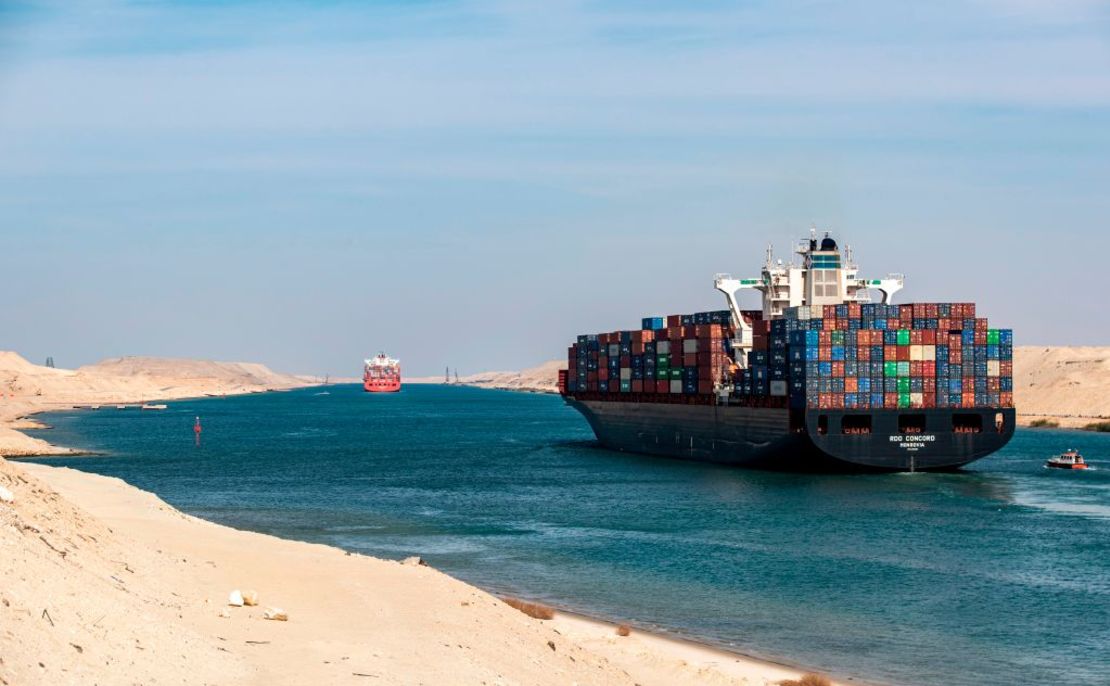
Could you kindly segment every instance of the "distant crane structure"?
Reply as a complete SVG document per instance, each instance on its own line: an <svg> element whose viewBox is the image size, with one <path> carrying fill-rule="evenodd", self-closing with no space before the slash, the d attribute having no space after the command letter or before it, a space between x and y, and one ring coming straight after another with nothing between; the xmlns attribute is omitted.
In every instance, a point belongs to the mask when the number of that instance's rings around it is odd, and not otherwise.
<svg viewBox="0 0 1110 686"><path fill-rule="evenodd" d="M49 368L55 368L55 364L54 359L51 355L46 358L45 366Z"/></svg>

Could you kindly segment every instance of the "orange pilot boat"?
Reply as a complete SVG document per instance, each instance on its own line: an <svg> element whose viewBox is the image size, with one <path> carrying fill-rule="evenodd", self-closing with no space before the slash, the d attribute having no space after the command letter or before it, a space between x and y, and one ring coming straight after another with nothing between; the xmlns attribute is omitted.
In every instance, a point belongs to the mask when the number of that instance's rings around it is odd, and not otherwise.
<svg viewBox="0 0 1110 686"><path fill-rule="evenodd" d="M398 392L401 387L401 373L399 360L388 357L385 353L380 353L374 357L364 361L364 374L363 379L365 392Z"/></svg>
<svg viewBox="0 0 1110 686"><path fill-rule="evenodd" d="M1049 468L1076 470L1081 470L1089 468L1083 457L1074 449L1052 457L1046 461L1045 466Z"/></svg>

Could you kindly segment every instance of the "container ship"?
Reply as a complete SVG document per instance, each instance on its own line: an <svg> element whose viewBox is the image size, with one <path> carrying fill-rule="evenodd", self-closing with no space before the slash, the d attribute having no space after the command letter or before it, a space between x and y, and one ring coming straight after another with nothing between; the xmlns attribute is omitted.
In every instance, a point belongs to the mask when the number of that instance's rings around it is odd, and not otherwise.
<svg viewBox="0 0 1110 686"><path fill-rule="evenodd" d="M820 471L936 471L956 469L1002 448L1014 432L1012 330L991 328L987 319L978 317L974 303L919 303L894 305L893 296L904 287L904 275L893 274L881 279L860 279L849 248L843 252L828 233L820 240L815 232L796 246L791 262L776 261L770 247L760 278L738 279L718 273L713 286L723 293L729 309L642 319L640 329L581 335L568 349L568 368L560 373L559 389L567 403L585 416L602 446L615 450L770 469ZM741 310L738 296L745 289L762 293L762 310Z"/></svg>
<svg viewBox="0 0 1110 686"><path fill-rule="evenodd" d="M401 387L401 373L399 360L391 358L382 352L374 357L364 361L364 372L363 379L365 392L398 392Z"/></svg>

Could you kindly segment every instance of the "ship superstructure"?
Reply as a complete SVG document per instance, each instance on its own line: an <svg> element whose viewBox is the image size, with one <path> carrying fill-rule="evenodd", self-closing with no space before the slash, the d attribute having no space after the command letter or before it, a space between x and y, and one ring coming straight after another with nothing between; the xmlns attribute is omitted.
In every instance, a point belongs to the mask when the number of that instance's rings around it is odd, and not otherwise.
<svg viewBox="0 0 1110 686"><path fill-rule="evenodd" d="M401 389L401 372L400 361L390 357L383 352L371 358L364 360L364 372L363 379L365 392L395 392Z"/></svg>
<svg viewBox="0 0 1110 686"><path fill-rule="evenodd" d="M766 321L782 316L787 308L811 308L817 306L872 302L870 293L873 289L881 294L881 304L891 304L894 295L904 287L904 274L891 274L879 279L859 278L858 267L852 260L851 248L847 246L843 259L836 241L827 233L819 241L815 227L809 237L796 243L791 261L775 260L773 246L769 246L760 278L733 279L729 274L718 274L714 279L714 287L725 295L731 314L735 335L731 346L740 367L747 366L748 353L752 348L752 318L743 316L738 299L742 290L756 290L762 294L762 319Z"/></svg>
<svg viewBox="0 0 1110 686"><path fill-rule="evenodd" d="M842 254L834 238L814 233L799 245L791 263L776 261L770 249L759 280L717 275L713 285L726 296L729 310L644 318L639 329L580 336L568 350L568 371L560 375L560 389L569 404L584 414L602 444L615 449L726 463L778 468L909 470L953 469L998 450L1014 432L1012 331L991 328L972 303L892 303L893 297L905 284L901 273L877 279L862 279L848 249ZM741 310L737 294L746 288L762 292L762 310Z"/></svg>

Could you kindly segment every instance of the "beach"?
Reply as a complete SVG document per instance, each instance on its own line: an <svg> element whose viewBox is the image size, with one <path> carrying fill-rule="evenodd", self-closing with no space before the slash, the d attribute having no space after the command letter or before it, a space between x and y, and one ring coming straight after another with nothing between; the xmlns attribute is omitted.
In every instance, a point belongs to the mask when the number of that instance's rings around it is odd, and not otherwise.
<svg viewBox="0 0 1110 686"><path fill-rule="evenodd" d="M0 685L118 683L242 684L364 683L401 684L741 684L762 686L801 676L797 670L694 643L636 630L618 637L615 625L562 612L550 620L532 619L484 591L422 564L402 563L226 527L181 513L155 496L118 479L42 464L18 464L0 458L0 483L12 496L0 505L0 570L6 583L0 591ZM245 379L243 369L151 361L112 364L119 372L47 370L9 357L0 455L69 455L70 449L25 436L16 429L42 426L29 417L35 413L77 406L292 388L308 382L253 368ZM257 592L258 606L228 606L230 592ZM266 620L266 612L285 612L288 621ZM112 376L127 380L113 387Z"/></svg>

